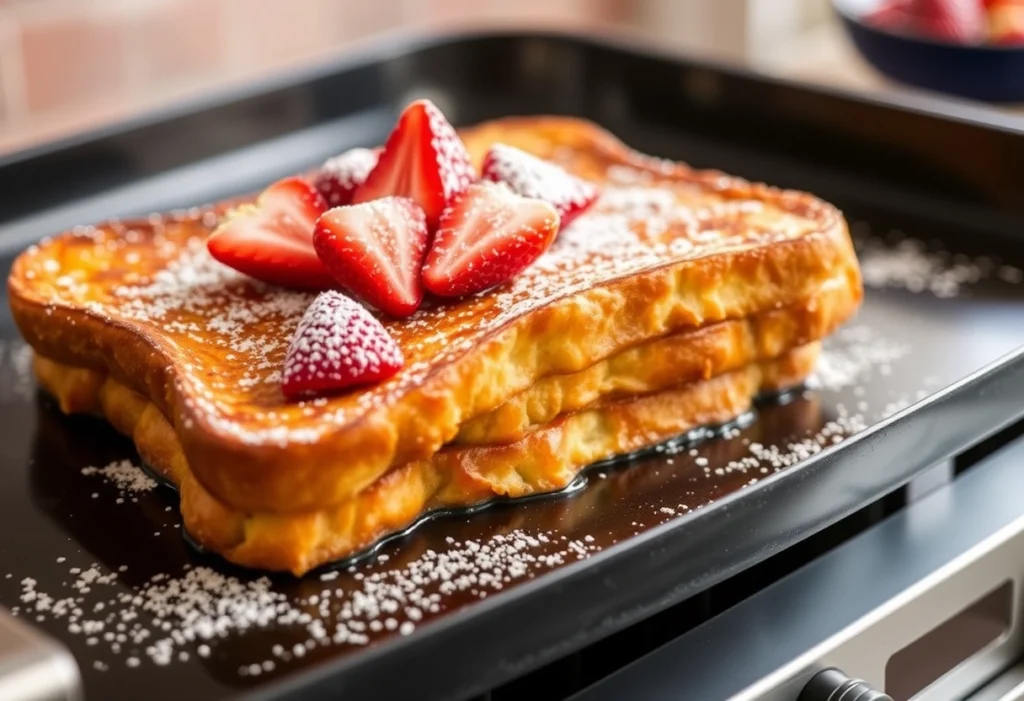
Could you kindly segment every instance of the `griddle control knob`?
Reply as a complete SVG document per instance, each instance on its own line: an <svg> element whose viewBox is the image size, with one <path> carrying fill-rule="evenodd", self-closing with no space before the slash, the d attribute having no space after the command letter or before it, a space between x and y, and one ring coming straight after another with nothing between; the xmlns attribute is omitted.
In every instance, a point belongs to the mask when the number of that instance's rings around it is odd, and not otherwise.
<svg viewBox="0 0 1024 701"><path fill-rule="evenodd" d="M797 701L893 701L889 695L875 690L866 682L851 678L838 669L832 668L821 671L815 675L803 689Z"/></svg>

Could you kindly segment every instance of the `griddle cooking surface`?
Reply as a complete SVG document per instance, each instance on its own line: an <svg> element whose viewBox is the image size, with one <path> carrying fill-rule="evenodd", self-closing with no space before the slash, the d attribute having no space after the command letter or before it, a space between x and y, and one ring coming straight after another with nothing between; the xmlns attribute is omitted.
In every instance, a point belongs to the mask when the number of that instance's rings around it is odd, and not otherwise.
<svg viewBox="0 0 1024 701"><path fill-rule="evenodd" d="M130 154L178 140L189 148L160 150L176 166L198 161L185 175L164 174L159 188L147 181L95 216L128 215L142 206L187 206L197 182L225 183L229 162L247 164L238 185L298 168L296 148L331 151L378 142L390 127L392 107L427 86L458 123L468 123L504 113L570 112L595 119L641 150L817 193L843 208L858 238L868 290L862 312L827 344L812 388L787 402L763 406L756 422L723 438L590 471L586 488L569 497L518 504L430 522L355 570L315 573L301 580L240 571L190 549L182 540L174 493L145 479L130 442L96 419L64 416L34 389L27 348L19 339L4 301L0 310L0 603L67 643L79 662L88 698L213 699L224 695L461 698L508 680L696 593L837 521L1022 413L1024 326L1024 267L1009 224L1020 220L1020 181L1010 178L1020 139L981 127L839 98L577 40L512 36L457 41L403 54L383 50L375 60L156 124L0 168L0 218L57 197L58 172L90 192L97 167L118 183L152 175L152 160ZM259 145L265 158L204 162L261 139L292 133L293 142ZM204 145L193 139L198 125L217 121L234 141ZM23 237L51 234L18 223L11 231ZM969 137L969 148L949 151L954 135Z"/></svg>
<svg viewBox="0 0 1024 701"><path fill-rule="evenodd" d="M281 575L263 579L191 551L181 537L174 493L136 473L134 482L93 470L126 460L139 465L130 442L96 419L64 416L30 381L27 348L20 342L4 305L0 409L2 444L0 602L64 640L80 662L87 691L95 697L216 698L227 689L244 689L328 657L357 654L371 643L415 633L431 621L629 539L667 521L697 518L704 506L725 495L752 486L960 378L1024 343L1024 290L1019 269L991 260L942 263L908 244L883 253L875 243L864 258L865 276L895 289L870 289L859 317L828 342L811 389L785 403L762 405L756 422L725 437L590 471L588 487L575 496L491 509L468 517L449 517L425 525L404 541L386 547L378 560L350 570L314 574L299 582ZM949 298L903 289L924 281ZM708 553L708 568L715 567L716 554Z"/></svg>

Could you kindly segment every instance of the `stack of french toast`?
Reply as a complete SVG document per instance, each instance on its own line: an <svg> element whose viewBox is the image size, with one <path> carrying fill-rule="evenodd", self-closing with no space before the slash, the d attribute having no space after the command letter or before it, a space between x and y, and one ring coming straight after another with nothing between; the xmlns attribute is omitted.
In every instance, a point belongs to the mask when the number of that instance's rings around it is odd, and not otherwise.
<svg viewBox="0 0 1024 701"><path fill-rule="evenodd" d="M750 411L757 396L800 386L814 369L821 341L854 314L862 299L860 271L844 219L836 208L818 198L638 154L595 125L569 117L504 118L456 132L431 102L409 104L383 146L346 152L312 171L276 182L254 199L134 221L112 221L64 233L30 248L18 258L8 281L14 319L34 351L37 380L65 412L97 414L133 438L144 463L178 486L184 526L196 542L242 566L301 573L346 558L432 512L561 490L591 463L650 448L701 427L723 424Z"/></svg>

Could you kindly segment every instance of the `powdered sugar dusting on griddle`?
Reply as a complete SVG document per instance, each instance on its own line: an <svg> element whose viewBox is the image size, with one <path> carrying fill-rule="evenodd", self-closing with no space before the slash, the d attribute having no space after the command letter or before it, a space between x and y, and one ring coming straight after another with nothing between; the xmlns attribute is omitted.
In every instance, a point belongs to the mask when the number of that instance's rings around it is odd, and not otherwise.
<svg viewBox="0 0 1024 701"><path fill-rule="evenodd" d="M100 476L106 481L114 484L122 495L151 491L158 486L156 482L140 468L126 460L111 462L103 468L91 466L82 469L81 474L88 476Z"/></svg>
<svg viewBox="0 0 1024 701"><path fill-rule="evenodd" d="M995 278L1007 284L1019 284L1024 281L1024 271L1015 266L997 263L992 257L983 255L974 257L937 250L929 250L925 243L917 239L905 237L899 232L892 233L898 240L893 246L878 238L860 236L858 256L865 286L883 289L900 289L915 293L927 292L944 299L958 296L965 287ZM864 224L854 227L855 232L868 228Z"/></svg>
<svg viewBox="0 0 1024 701"><path fill-rule="evenodd" d="M448 596L459 593L479 599L552 567L585 558L600 548L590 540L569 540L549 532L531 533L516 529L480 540L453 541L441 550L429 549L404 566L356 573L339 586L337 572L310 581L305 595L295 596L276 591L270 578L241 579L204 567L188 567L178 576L160 574L131 589L121 582L118 573L106 571L99 563L69 567L67 581L49 589L30 576L21 580L20 604L12 612L35 621L63 621L69 635L81 637L96 653L99 671L117 664L134 667L146 662L162 666L217 655L220 641L255 630L274 631L273 641L289 640L288 645L266 643L260 656L238 668L239 675L251 676L274 670L277 663L302 658L317 648L335 645L362 646L381 634L410 635L424 618L448 608Z"/></svg>
<svg viewBox="0 0 1024 701"><path fill-rule="evenodd" d="M35 386L32 369L33 352L31 346L19 339L9 341L0 339L0 400L11 399L22 401L32 396L35 390Z"/></svg>
<svg viewBox="0 0 1024 701"><path fill-rule="evenodd" d="M827 389L835 391L854 386L867 380L875 373L885 376L891 374L893 363L909 355L911 350L909 344L889 339L862 323L839 329L827 342L817 362L814 372L807 382L811 389Z"/></svg>
<svg viewBox="0 0 1024 701"><path fill-rule="evenodd" d="M44 586L32 577L23 578L17 615L65 624L68 635L84 638L90 650L95 650L94 668L101 671L119 666L173 665L197 658L238 656L229 650L244 650L245 659L237 659L236 674L247 677L268 674L316 655L321 648L364 646L385 636L411 636L422 622L470 599L482 599L557 567L588 557L604 548L591 535L569 538L556 532L514 528L482 538L458 540L448 537L445 548L425 549L402 564L386 552L372 565L308 576L300 594L285 594L267 578L242 579L205 567L189 567L174 576L158 575L134 587L127 587L118 576L95 563L70 568L65 584ZM869 425L862 415L838 405L839 414L814 431L775 445L747 441L747 454L725 463L712 463L697 452L705 447L662 448L667 455L687 450L709 479L742 475L746 486L828 449ZM833 391L859 386L884 364L899 362L907 350L861 324L831 338L823 357L835 354L847 360L831 360L837 370L823 389ZM649 519L658 522L685 517L702 507L701 502L656 503ZM229 645L232 638L255 632L242 647ZM740 428L727 431L725 438L737 438Z"/></svg>

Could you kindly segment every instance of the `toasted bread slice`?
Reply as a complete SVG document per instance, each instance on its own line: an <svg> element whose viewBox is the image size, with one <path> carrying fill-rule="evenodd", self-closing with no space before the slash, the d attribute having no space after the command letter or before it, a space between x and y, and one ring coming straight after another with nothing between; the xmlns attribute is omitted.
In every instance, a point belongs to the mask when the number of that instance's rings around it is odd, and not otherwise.
<svg viewBox="0 0 1024 701"><path fill-rule="evenodd" d="M693 330L683 331L630 348L578 372L546 377L491 411L464 422L453 444L490 444L511 443L563 413L571 412L605 399L644 395L686 383L708 379L758 361L774 358L787 350L822 339L847 320L861 298L842 277L824 285L817 295L794 306L757 314L747 319L723 321Z"/></svg>
<svg viewBox="0 0 1024 701"><path fill-rule="evenodd" d="M388 472L354 498L307 513L248 512L230 507L207 491L191 471L174 428L150 400L102 372L66 366L37 356L35 370L42 385L68 410L98 410L119 430L133 437L144 460L180 488L180 506L186 530L199 544L240 565L267 570L284 570L300 575L317 566L357 553L386 535L403 530L431 510L472 506L499 497L518 497L565 488L585 466L608 457L630 453L665 441L695 428L729 421L748 411L757 392L797 386L813 369L819 348L816 343L789 351L774 360L752 364L706 381L699 381L641 398L603 403L561 417L510 445L445 448L430 459L412 462Z"/></svg>
<svg viewBox="0 0 1024 701"><path fill-rule="evenodd" d="M604 186L600 202L561 233L554 247L515 281L486 294L423 309L407 320L385 322L403 350L408 365L393 379L358 391L309 402L288 402L280 391L280 368L289 338L312 297L256 283L214 262L204 243L225 207L79 229L34 246L17 259L8 282L12 312L27 341L43 355L68 365L102 370L150 400L170 420L194 477L223 504L249 512L313 511L349 501L395 466L429 457L454 438L463 422L492 410L547 375L577 372L624 349L667 334L798 303L817 294L825 282L840 279L859 296L860 273L845 222L836 208L807 194L784 191L639 155L590 123L568 118L523 118L493 122L462 133L477 164L495 141L519 146Z"/></svg>

